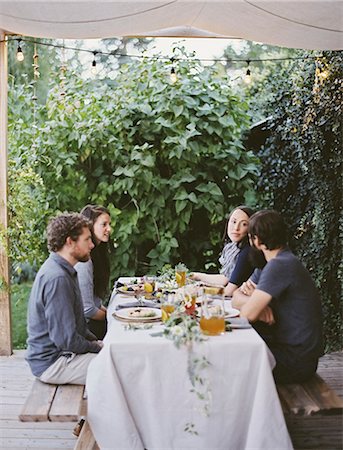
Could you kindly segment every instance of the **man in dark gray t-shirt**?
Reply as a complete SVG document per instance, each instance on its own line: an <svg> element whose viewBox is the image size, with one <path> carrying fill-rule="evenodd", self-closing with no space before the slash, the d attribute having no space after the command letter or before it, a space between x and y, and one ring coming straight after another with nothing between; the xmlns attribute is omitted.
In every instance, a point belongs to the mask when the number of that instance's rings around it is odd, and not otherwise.
<svg viewBox="0 0 343 450"><path fill-rule="evenodd" d="M102 347L102 343L87 329L77 276L74 266L79 261L88 261L93 245L88 220L80 214L61 214L50 221L47 232L48 238L48 247L52 252L37 274L31 291L28 308L28 344L26 358L34 375L44 382L58 384L85 384L88 365Z"/></svg>
<svg viewBox="0 0 343 450"><path fill-rule="evenodd" d="M286 246L287 238L287 229L280 215L275 211L265 210L257 213L250 218L249 231L251 243L264 254L267 263L261 272L255 289L241 308L241 316L247 317L251 322L262 320L272 325L270 338L267 343L273 353L276 360L274 375L277 382L284 383L299 382L307 379L316 372L319 357L323 351L322 326L322 312L320 299L318 291L308 271L299 260Z"/></svg>

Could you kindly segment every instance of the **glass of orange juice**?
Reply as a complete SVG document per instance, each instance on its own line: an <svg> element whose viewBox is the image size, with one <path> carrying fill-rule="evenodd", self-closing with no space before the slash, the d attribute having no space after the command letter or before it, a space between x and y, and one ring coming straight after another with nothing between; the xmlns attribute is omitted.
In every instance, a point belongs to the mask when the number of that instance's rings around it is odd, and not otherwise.
<svg viewBox="0 0 343 450"><path fill-rule="evenodd" d="M180 263L175 267L175 277L177 284L179 288L185 286L186 282L186 278L187 268L184 264Z"/></svg>
<svg viewBox="0 0 343 450"><path fill-rule="evenodd" d="M184 288L183 299L183 301L185 305L186 314L187 314L191 315L195 313L196 307L196 303L198 295L198 290L197 286L191 285L189 285Z"/></svg>
<svg viewBox="0 0 343 450"><path fill-rule="evenodd" d="M163 296L162 295L161 302L162 321L165 322L169 319L170 315L175 311L176 298L175 294L167 294Z"/></svg>
<svg viewBox="0 0 343 450"><path fill-rule="evenodd" d="M212 336L223 334L225 331L225 321L224 300L223 295L224 289L220 289L218 294L213 295L214 290L213 288L207 289L207 287L204 287L203 297L202 302L201 311L200 328L204 334Z"/></svg>

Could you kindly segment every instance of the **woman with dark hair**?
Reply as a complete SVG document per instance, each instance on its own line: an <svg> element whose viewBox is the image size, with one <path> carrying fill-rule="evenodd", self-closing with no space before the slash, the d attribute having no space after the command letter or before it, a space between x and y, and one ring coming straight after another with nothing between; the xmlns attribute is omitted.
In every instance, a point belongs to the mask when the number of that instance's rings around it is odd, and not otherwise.
<svg viewBox="0 0 343 450"><path fill-rule="evenodd" d="M211 284L216 284L226 286L225 290L225 294L230 296L243 282L247 280L253 271L253 267L249 258L249 252L250 248L248 240L248 232L249 220L254 211L250 208L241 204L231 212L226 224L224 234L224 246L219 261L222 267L219 274L210 274L195 272L192 275L192 279Z"/></svg>
<svg viewBox="0 0 343 450"><path fill-rule="evenodd" d="M92 251L90 260L84 263L79 263L75 265L78 276L79 283L83 304L85 316L87 320L89 329L100 339L103 339L107 330L106 309L103 305L103 301L105 300L108 293L110 272L109 253L109 249L108 245L111 229L110 223L111 221L109 211L104 207L96 205L87 205L81 210L81 214L85 216L91 223L91 230L94 247Z"/></svg>

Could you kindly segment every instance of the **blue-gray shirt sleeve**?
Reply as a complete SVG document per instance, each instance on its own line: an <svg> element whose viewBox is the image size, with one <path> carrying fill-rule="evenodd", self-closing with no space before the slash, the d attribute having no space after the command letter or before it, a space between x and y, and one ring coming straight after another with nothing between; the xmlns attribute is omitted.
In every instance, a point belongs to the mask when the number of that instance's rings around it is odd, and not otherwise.
<svg viewBox="0 0 343 450"><path fill-rule="evenodd" d="M78 280L82 299L84 312L86 318L92 318L97 313L100 308L101 304L101 299L94 294L94 281L93 264L91 260L85 262L81 262L77 263L74 267L77 272Z"/></svg>
<svg viewBox="0 0 343 450"><path fill-rule="evenodd" d="M291 269L285 266L282 262L274 258L266 264L262 271L257 285L257 289L267 293L274 298L279 297L288 287L291 281L287 269Z"/></svg>
<svg viewBox="0 0 343 450"><path fill-rule="evenodd" d="M256 268L250 277L250 280L257 285L259 281L261 273L261 269L257 268Z"/></svg>
<svg viewBox="0 0 343 450"><path fill-rule="evenodd" d="M77 331L77 325L75 319L75 312L72 300L71 292L74 288L66 277L62 276L47 281L45 288L46 291L44 296L45 306L45 315L48 325L48 330L50 339L60 351L68 351L80 354L90 352L96 353L100 351L100 347L96 342L92 342L88 340Z"/></svg>
<svg viewBox="0 0 343 450"><path fill-rule="evenodd" d="M249 256L250 246L246 245L239 253L235 267L230 277L229 282L237 286L239 286L244 282L248 280L253 271L253 268L249 260Z"/></svg>

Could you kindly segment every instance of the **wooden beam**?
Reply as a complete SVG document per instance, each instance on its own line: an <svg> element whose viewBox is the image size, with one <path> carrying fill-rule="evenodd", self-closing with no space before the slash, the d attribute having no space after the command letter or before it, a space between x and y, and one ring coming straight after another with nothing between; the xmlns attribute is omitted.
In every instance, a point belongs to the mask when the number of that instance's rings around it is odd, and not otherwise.
<svg viewBox="0 0 343 450"><path fill-rule="evenodd" d="M8 162L7 139L7 117L8 113L7 90L8 76L7 53L7 42L0 42L0 355L12 355L11 318L10 287L8 249L8 238L7 234L8 222ZM4 31L0 29L0 40L4 41L6 36Z"/></svg>

